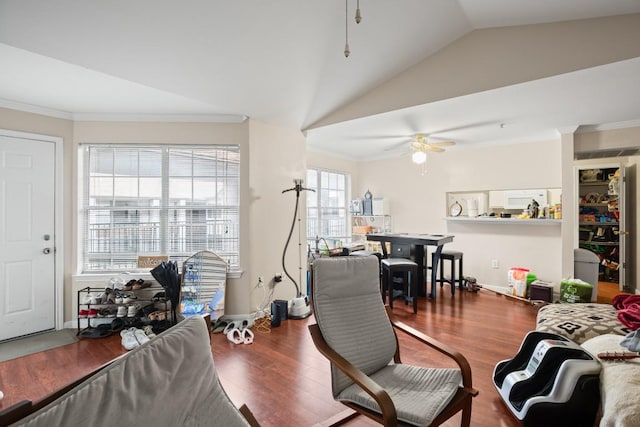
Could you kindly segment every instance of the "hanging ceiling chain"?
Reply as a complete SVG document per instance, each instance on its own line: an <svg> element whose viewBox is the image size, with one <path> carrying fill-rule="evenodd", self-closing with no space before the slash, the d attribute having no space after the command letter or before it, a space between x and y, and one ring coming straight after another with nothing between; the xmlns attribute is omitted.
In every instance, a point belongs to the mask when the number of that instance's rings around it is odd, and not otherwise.
<svg viewBox="0 0 640 427"><path fill-rule="evenodd" d="M350 54L350 52L348 40L348 0L345 0L345 39L344 56L348 58Z"/></svg>
<svg viewBox="0 0 640 427"><path fill-rule="evenodd" d="M348 58L350 54L350 50L348 36L348 0L345 0L345 40L344 55ZM356 24L359 24L361 22L362 18L359 5L359 0L357 0L357 6L356 10L355 19Z"/></svg>

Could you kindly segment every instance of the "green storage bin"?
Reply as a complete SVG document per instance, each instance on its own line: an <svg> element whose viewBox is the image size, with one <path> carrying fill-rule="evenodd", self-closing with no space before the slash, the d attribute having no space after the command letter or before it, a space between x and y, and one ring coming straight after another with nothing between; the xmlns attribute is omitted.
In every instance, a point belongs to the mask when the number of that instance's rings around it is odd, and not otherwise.
<svg viewBox="0 0 640 427"><path fill-rule="evenodd" d="M567 280L562 280L560 288L560 301L567 303L586 303L590 302L593 289L594 286L579 279L569 279Z"/></svg>

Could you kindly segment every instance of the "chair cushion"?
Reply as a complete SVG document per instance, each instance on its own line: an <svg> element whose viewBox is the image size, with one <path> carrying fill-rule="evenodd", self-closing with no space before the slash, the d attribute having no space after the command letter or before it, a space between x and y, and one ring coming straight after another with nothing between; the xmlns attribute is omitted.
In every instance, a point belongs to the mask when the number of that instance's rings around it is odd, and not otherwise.
<svg viewBox="0 0 640 427"><path fill-rule="evenodd" d="M371 379L381 386L388 393L396 408L398 420L411 424L422 426L430 425L433 420L451 400L458 390L461 383L461 373L459 369L432 369L399 364L397 365L390 365L371 375ZM337 400L352 402L379 413L381 412L375 400L358 386L354 384L344 390L337 396Z"/></svg>
<svg viewBox="0 0 640 427"><path fill-rule="evenodd" d="M383 304L380 291L379 266L376 257L334 257L314 260L313 302L316 321L328 345L359 369L368 375L388 365L396 351L396 342L395 335ZM332 365L332 387L334 397L345 388L352 384L351 380Z"/></svg>
<svg viewBox="0 0 640 427"><path fill-rule="evenodd" d="M248 422L236 408L220 385L213 361L208 331L202 317L194 316L183 321L144 344L127 353L50 404L16 423L21 426L75 426L108 427L116 425L174 426L201 426L205 425L248 426Z"/></svg>
<svg viewBox="0 0 640 427"><path fill-rule="evenodd" d="M384 266L393 268L395 266L404 266L417 267L417 263L414 262L408 259L402 258L386 258L381 261L383 265Z"/></svg>

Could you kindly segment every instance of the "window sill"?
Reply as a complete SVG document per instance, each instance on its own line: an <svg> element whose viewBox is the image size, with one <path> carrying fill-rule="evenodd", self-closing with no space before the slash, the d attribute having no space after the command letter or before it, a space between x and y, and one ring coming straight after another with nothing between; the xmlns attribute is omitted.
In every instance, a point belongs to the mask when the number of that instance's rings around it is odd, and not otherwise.
<svg viewBox="0 0 640 427"><path fill-rule="evenodd" d="M81 273L72 275L72 279L77 283L81 283L85 282L90 283L95 283L96 281L103 280L108 283L109 279L116 276L121 275L131 276L137 278L141 278L147 280L155 280L150 272L144 271L139 272L119 273ZM241 278L244 270L239 269L235 270L227 271L227 279L237 279Z"/></svg>

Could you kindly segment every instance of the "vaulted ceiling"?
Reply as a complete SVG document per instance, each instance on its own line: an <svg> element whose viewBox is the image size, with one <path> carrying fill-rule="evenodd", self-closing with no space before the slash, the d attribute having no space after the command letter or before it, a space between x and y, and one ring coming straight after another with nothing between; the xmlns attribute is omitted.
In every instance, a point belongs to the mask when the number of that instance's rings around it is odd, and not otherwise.
<svg viewBox="0 0 640 427"><path fill-rule="evenodd" d="M561 127L633 122L640 118L640 53L637 46L640 0L540 0L533 2L506 0L404 0L400 3L383 0L299 0L257 1L187 0L179 3L165 0L90 2L78 0L0 0L0 106L36 111L77 120L91 119L240 120L247 117L306 131L310 148L362 160L402 154L403 141L417 132L434 133L434 138L456 139L460 145L549 138ZM363 19L359 25L353 21L357 2ZM347 18L350 57L344 57ZM612 21L592 19L623 14Z"/></svg>

